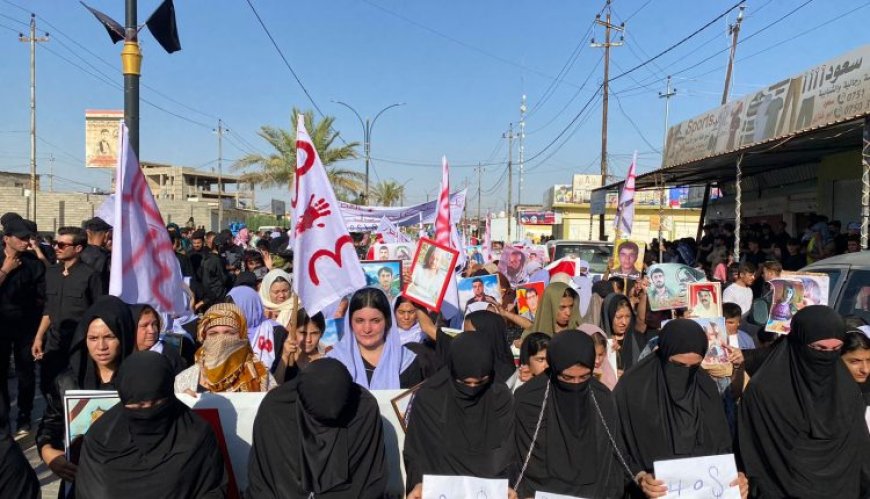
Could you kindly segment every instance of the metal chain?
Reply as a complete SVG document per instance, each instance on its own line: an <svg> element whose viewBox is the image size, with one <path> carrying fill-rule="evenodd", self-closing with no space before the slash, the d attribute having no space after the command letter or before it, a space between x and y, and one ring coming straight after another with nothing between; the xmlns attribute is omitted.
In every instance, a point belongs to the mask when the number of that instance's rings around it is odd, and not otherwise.
<svg viewBox="0 0 870 499"><path fill-rule="evenodd" d="M532 440L521 470L518 478L514 485L513 489L516 491L521 483L531 458L534 447L541 427L547 403L550 390L550 380L548 379L540 413L536 425Z"/></svg>
<svg viewBox="0 0 870 499"><path fill-rule="evenodd" d="M743 154L741 154L736 161L735 197L735 228L734 235L735 239L733 253L734 262L740 262L740 250L741 238L740 236L742 220L742 184L743 172L742 170Z"/></svg>
<svg viewBox="0 0 870 499"><path fill-rule="evenodd" d="M598 403L590 386L590 395L600 420L615 451L622 465L630 478L634 481L635 475L631 470L624 458L616 443L604 418Z"/></svg>

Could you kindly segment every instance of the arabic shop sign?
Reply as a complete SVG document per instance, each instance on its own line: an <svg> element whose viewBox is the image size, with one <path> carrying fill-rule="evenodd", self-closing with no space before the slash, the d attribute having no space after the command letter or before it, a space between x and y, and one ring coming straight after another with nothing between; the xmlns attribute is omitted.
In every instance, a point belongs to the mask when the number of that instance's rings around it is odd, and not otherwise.
<svg viewBox="0 0 870 499"><path fill-rule="evenodd" d="M664 163L665 168L741 149L770 140L784 138L803 131L846 121L870 113L870 45L866 45L793 77L783 80L759 91L671 127L668 132ZM863 58L868 58L868 64L863 64Z"/></svg>

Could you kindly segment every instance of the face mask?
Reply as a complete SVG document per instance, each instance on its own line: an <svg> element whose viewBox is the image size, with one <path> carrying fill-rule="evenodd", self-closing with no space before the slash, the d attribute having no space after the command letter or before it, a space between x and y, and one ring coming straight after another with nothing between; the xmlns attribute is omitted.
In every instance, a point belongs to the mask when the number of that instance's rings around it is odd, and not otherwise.
<svg viewBox="0 0 870 499"><path fill-rule="evenodd" d="M454 380L454 385L457 391L461 395L460 399L461 398L468 400L476 399L485 391L489 384L489 382L483 383L473 387L471 387L459 381Z"/></svg>

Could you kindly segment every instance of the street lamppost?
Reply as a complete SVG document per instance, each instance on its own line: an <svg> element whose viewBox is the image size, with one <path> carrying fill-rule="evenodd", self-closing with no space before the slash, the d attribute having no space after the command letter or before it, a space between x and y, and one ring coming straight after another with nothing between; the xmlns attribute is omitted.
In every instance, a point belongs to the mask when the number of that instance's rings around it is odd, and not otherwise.
<svg viewBox="0 0 870 499"><path fill-rule="evenodd" d="M364 121L359 113L351 106L345 102L332 100L332 102L348 108L355 114L363 128L364 136L365 173L365 205L369 204L369 197L370 185L369 178L371 143L371 135L373 127L378 118L386 111L392 108L404 105L406 103L395 103L387 106L379 111L371 121L367 117Z"/></svg>

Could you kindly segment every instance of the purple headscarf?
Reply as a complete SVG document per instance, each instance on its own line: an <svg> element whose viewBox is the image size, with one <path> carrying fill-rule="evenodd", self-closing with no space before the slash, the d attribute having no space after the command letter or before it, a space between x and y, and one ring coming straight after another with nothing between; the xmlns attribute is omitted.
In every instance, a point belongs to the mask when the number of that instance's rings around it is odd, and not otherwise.
<svg viewBox="0 0 870 499"><path fill-rule="evenodd" d="M412 351L403 347L392 309L390 309L391 329L385 333L385 342L379 363L376 367L369 384L365 368L351 324L349 310L344 319L344 333L341 339L326 356L340 360L348 370L356 383L370 390L385 390L400 389L400 374L413 362L415 355ZM385 302L389 302L385 294ZM349 300L353 303L353 297Z"/></svg>

